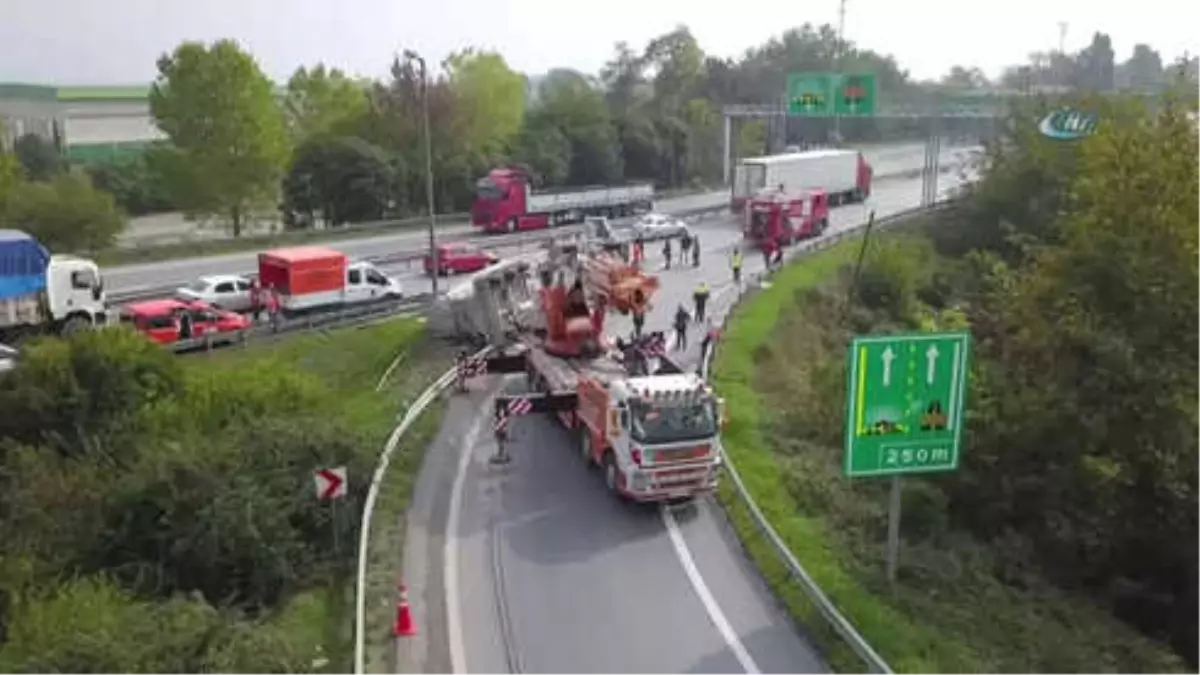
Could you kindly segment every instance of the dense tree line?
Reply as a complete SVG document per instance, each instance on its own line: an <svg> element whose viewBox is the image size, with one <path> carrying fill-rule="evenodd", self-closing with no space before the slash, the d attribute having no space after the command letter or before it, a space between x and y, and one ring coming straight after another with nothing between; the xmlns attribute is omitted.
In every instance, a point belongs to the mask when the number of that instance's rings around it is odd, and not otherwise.
<svg viewBox="0 0 1200 675"><path fill-rule="evenodd" d="M1119 61L1113 49L1111 37L1106 33L1096 31L1087 47L1076 52L1044 51L1030 54L1028 63L1007 67L994 83L977 67L953 66L938 84L944 89L981 91L997 86L1012 91L1028 91L1038 89L1054 89L1097 92L1115 92L1157 94L1179 85L1186 90L1194 92L1200 73L1200 59L1183 55L1171 63L1165 62L1161 54L1149 44L1137 43L1127 59Z"/></svg>
<svg viewBox="0 0 1200 675"><path fill-rule="evenodd" d="M1031 574L1043 574L1060 587L1084 594L1154 638L1170 643L1194 667L1197 662L1197 418L1198 244L1195 99L1161 101L1153 109L1137 99L1089 99L1079 103L1101 111L1100 131L1077 145L1047 140L1035 128L1042 111L1015 116L1008 137L987 148L985 178L968 190L961 206L928 231L937 252L955 261L941 266L924 257L893 251L867 267L858 293L863 306L874 312L858 313L856 329L970 327L976 346L965 459L959 471L929 483L943 493L949 518L994 545L999 557L998 571L1009 584L1026 588Z"/></svg>
<svg viewBox="0 0 1200 675"><path fill-rule="evenodd" d="M652 40L640 50L621 42L599 76L559 69L534 79L513 71L499 54L467 48L430 67L427 91L414 62L397 59L385 81L362 81L323 65L299 69L290 79L281 100L272 98L268 81L249 55L228 40L209 45L187 43L162 59L151 99L154 115L171 141L152 161L167 178L174 201L188 212L219 216L232 224L235 235L250 212L281 209L285 223L293 228L423 212L425 169L421 108L426 99L430 112L436 206L439 211L462 211L470 204L476 180L494 166L514 163L529 167L540 184L577 185L636 180L673 188L717 182L720 178L721 106L730 103L770 103L780 100L787 72L830 68L839 45L832 27L805 25L746 52L740 60L708 56L684 26ZM884 96L904 98L912 87L907 75L892 59L848 43L844 46L843 67L877 73ZM735 141L741 154L766 151L769 132L760 122L742 125Z"/></svg>

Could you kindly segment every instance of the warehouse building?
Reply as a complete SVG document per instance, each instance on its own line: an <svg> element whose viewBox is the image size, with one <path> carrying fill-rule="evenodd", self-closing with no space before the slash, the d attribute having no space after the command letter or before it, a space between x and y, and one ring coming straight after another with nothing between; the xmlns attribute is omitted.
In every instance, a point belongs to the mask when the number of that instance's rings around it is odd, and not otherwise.
<svg viewBox="0 0 1200 675"><path fill-rule="evenodd" d="M149 86L56 87L25 84L0 84L0 143L9 148L15 139L31 132L54 142L68 159L75 162L109 162L140 152L147 144L165 138L151 117L148 101Z"/></svg>

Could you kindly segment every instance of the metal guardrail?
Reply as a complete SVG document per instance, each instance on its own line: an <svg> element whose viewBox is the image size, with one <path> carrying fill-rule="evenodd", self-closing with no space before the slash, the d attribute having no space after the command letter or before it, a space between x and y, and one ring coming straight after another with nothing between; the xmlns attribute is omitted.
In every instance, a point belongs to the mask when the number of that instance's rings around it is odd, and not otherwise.
<svg viewBox="0 0 1200 675"><path fill-rule="evenodd" d="M432 384L410 405L400 423L396 426L386 442L370 484L362 512L358 550L355 609L355 642L354 673L361 675L365 667L365 629L366 577L371 521L380 489L390 463L391 458L404 434L438 396L455 381L456 369L451 367ZM491 348L485 348L474 355L478 357L485 355Z"/></svg>
<svg viewBox="0 0 1200 675"><path fill-rule="evenodd" d="M719 446L725 469L732 480L737 494L748 510L756 526L763 534L790 573L823 617L872 672L892 674L891 668L824 593L774 529L760 509L741 478L732 459L721 444ZM866 227L866 223L827 237L801 244L792 259L810 254L861 234ZM880 229L896 226L919 214L935 212L949 206L949 202L941 202L929 207L919 207L895 213L875 221L874 227ZM708 379L713 358L720 345L719 340L716 348L709 350L701 366L704 377ZM766 270L748 279L753 282L760 282L772 273ZM732 315L732 307L725 317ZM741 301L740 297L734 305Z"/></svg>

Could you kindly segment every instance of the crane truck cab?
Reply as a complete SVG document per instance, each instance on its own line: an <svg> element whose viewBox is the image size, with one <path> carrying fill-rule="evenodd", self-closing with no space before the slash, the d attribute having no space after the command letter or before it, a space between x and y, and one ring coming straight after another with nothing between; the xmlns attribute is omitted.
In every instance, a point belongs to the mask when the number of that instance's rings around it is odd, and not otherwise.
<svg viewBox="0 0 1200 675"><path fill-rule="evenodd" d="M631 377L611 382L605 391L593 382L581 383L579 414L582 451L586 459L602 466L606 488L620 496L637 501L659 501L694 497L716 489L721 462L718 444L723 404L699 376L693 373L672 373Z"/></svg>

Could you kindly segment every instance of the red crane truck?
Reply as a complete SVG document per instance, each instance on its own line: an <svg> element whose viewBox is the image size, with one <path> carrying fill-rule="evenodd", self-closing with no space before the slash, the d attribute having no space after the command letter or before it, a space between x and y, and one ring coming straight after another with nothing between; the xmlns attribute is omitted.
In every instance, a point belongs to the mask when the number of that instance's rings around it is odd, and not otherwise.
<svg viewBox="0 0 1200 675"><path fill-rule="evenodd" d="M618 186L595 186L546 190L532 190L530 173L519 167L503 167L494 169L476 183L476 194L470 210L472 224L486 232L511 232L543 228L582 221L586 216L606 216L612 218L653 210L654 188L649 184Z"/></svg>
<svg viewBox="0 0 1200 675"><path fill-rule="evenodd" d="M497 396L493 423L503 457L510 417L519 414L551 412L569 429L577 430L578 450L584 462L602 466L606 488L623 499L644 502L687 500L715 489L721 464L718 442L724 413L723 403L696 373L685 373L663 355L665 336L660 332L613 344L602 334L605 315L611 308L624 313L645 308L657 287L657 279L631 267L611 254L598 252L561 266L550 265L542 269L542 286L536 291L545 328L520 329L517 341L479 363L462 363L464 379L474 374L526 373L532 394ZM496 279L477 279L474 296L482 311L512 318L516 306L529 306L520 297L528 282L496 283L500 279L513 280L512 270L497 270ZM573 270L581 270L576 278L569 277Z"/></svg>

